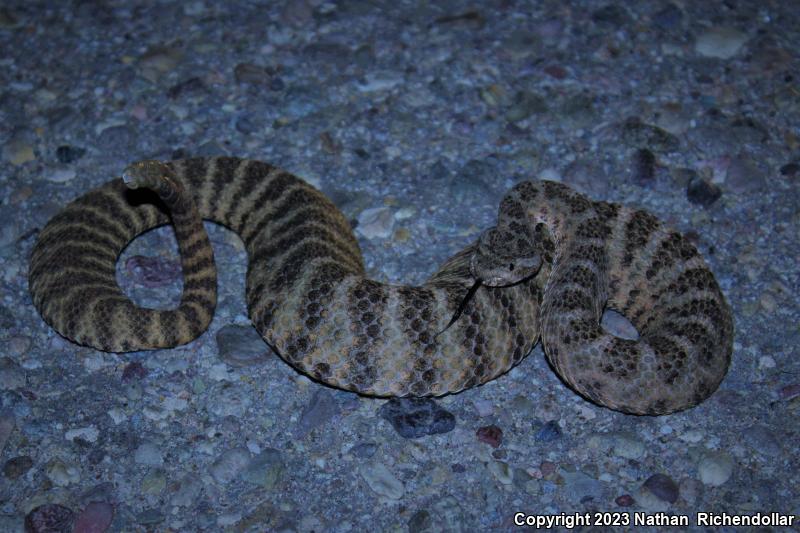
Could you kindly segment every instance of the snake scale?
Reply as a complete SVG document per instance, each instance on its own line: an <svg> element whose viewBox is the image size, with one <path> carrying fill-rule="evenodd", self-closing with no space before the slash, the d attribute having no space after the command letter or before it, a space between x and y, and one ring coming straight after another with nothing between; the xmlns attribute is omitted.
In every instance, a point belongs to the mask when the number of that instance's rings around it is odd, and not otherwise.
<svg viewBox="0 0 800 533"><path fill-rule="evenodd" d="M619 411L636 414L666 414L696 405L713 393L727 372L732 352L733 327L731 311L715 279L695 247L648 212L588 198L562 184L547 181L518 183L502 199L496 226L482 233L478 240L453 256L421 287L384 284L366 277L362 256L348 221L323 194L296 176L264 162L228 157L133 163L120 177L74 200L42 229L32 253L28 280L34 304L46 322L67 339L111 353L170 347L191 341L207 329L216 305L216 267L202 218L230 227L242 238L249 258L246 295L250 318L261 336L292 367L328 385L373 396L439 396L491 381L521 361L541 337L548 362L568 385L589 400ZM172 222L179 246L184 282L180 305L170 310L138 308L121 291L115 279L115 263L122 250L139 233ZM624 314L640 333L637 340L615 337L599 326L606 306Z"/></svg>

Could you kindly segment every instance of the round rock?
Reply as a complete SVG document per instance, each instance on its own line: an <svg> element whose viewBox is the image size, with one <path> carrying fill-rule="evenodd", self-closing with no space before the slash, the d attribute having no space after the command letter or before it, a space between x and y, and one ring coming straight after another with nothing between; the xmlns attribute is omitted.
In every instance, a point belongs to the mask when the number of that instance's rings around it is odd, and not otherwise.
<svg viewBox="0 0 800 533"><path fill-rule="evenodd" d="M360 471L361 475L371 489L377 494L391 500L399 500L404 494L404 484L392 474L384 464L376 462L361 466Z"/></svg>
<svg viewBox="0 0 800 533"><path fill-rule="evenodd" d="M707 485L718 486L724 484L732 475L735 463L731 455L726 452L720 451L707 451L701 458L698 464L698 472L700 481Z"/></svg>

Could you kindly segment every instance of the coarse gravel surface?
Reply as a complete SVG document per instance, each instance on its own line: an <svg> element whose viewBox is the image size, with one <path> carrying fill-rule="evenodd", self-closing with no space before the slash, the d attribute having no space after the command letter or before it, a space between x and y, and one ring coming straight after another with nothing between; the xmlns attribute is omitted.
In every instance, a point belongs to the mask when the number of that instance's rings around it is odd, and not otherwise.
<svg viewBox="0 0 800 533"><path fill-rule="evenodd" d="M695 513L800 515L800 9L792 1L5 1L0 5L0 531L515 531L515 515L653 519L688 516L680 530L707 531ZM600 199L645 207L690 236L709 262L736 315L733 366L716 394L696 408L666 417L627 416L581 400L549 368L539 346L516 369L484 386L435 400L379 400L323 387L294 371L268 350L248 322L244 299L245 256L240 238L208 223L220 272L220 298L213 324L196 342L165 351L108 354L70 344L50 329L33 308L26 279L36 232L70 200L119 174L129 162L223 153L275 163L307 179L328 194L354 223L371 276L417 284L494 222L498 205L506 189L522 179L558 179ZM118 262L118 280L143 305L169 306L181 297L178 253L171 229L161 228L133 241ZM583 531L678 531L667 526L583 527Z"/></svg>

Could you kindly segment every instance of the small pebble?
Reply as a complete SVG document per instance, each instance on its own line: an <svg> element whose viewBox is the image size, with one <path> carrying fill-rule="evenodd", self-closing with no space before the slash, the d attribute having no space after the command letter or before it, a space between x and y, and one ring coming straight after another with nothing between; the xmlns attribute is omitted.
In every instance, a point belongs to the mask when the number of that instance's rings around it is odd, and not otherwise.
<svg viewBox="0 0 800 533"><path fill-rule="evenodd" d="M725 178L725 185L732 191L736 193L745 194L755 193L763 190L766 185L766 173L759 169L753 160L748 157L740 157L731 158Z"/></svg>
<svg viewBox="0 0 800 533"><path fill-rule="evenodd" d="M665 474L657 473L648 478L644 483L644 486L657 497L669 503L674 503L678 500L679 491L677 483Z"/></svg>
<svg viewBox="0 0 800 533"><path fill-rule="evenodd" d="M233 386L227 386L228 382L234 380L229 374L219 380L220 384L214 387L215 393L210 397L206 405L208 410L215 415L221 418L230 417L235 420L244 418L248 410L255 400L253 396L245 387Z"/></svg>
<svg viewBox="0 0 800 533"><path fill-rule="evenodd" d="M556 464L550 461L542 461L540 464L539 469L543 477L547 477L552 475L556 472L557 468Z"/></svg>
<svg viewBox="0 0 800 533"><path fill-rule="evenodd" d="M237 83L246 83L256 85L267 85L270 79L270 75L265 68L260 66L249 63L239 63L234 68L234 78Z"/></svg>
<svg viewBox="0 0 800 533"><path fill-rule="evenodd" d="M8 356L0 358L0 390L16 390L25 387L26 383L26 374L23 368Z"/></svg>
<svg viewBox="0 0 800 533"><path fill-rule="evenodd" d="M407 439L423 437L423 436L452 431L455 426L455 416L441 407L433 400L429 398L392 398L379 408L378 414L384 419L390 422L399 435Z"/></svg>
<svg viewBox="0 0 800 533"><path fill-rule="evenodd" d="M18 241L21 235L21 227L18 214L12 209L5 209L0 212L0 248L9 247Z"/></svg>
<svg viewBox="0 0 800 533"><path fill-rule="evenodd" d="M768 292L765 292L760 295L759 300L759 304L764 311L771 313L775 311L778 305L774 295Z"/></svg>
<svg viewBox="0 0 800 533"><path fill-rule="evenodd" d="M742 435L746 444L755 451L766 457L780 457L783 453L783 448L779 439L771 429L766 424L755 424L745 430Z"/></svg>
<svg viewBox="0 0 800 533"><path fill-rule="evenodd" d="M125 263L125 267L128 274L134 282L148 288L153 288L162 287L178 280L181 275L181 268L180 263L177 259L171 260L166 259L160 256L146 256L136 255L127 259Z"/></svg>
<svg viewBox="0 0 800 533"><path fill-rule="evenodd" d="M32 342L31 337L20 335L15 335L9 339L7 348L10 355L18 357L27 353L31 346ZM29 362L23 360L23 365L30 364ZM29 367L23 366L23 368L31 369L35 367Z"/></svg>
<svg viewBox="0 0 800 533"><path fill-rule="evenodd" d="M232 482L247 466L251 460L250 452L245 447L236 447L225 451L217 457L209 470L214 480L223 485Z"/></svg>
<svg viewBox="0 0 800 533"><path fill-rule="evenodd" d="M485 103L491 107L496 107L500 105L505 105L507 102L507 95L503 87L497 84L490 84L480 90L480 96Z"/></svg>
<svg viewBox="0 0 800 533"><path fill-rule="evenodd" d="M501 444L503 433L499 427L495 425L490 425L479 428L476 432L476 435L479 441L486 443L495 448L496 448Z"/></svg>
<svg viewBox="0 0 800 533"><path fill-rule="evenodd" d="M563 172L563 182L568 185L585 194L592 196L602 197L607 194L608 182L608 176L600 165L594 160L590 158L577 158L568 165Z"/></svg>
<svg viewBox="0 0 800 533"><path fill-rule="evenodd" d="M788 176L793 177L800 173L800 164L795 162L791 162L780 167L780 173L784 176Z"/></svg>
<svg viewBox="0 0 800 533"><path fill-rule="evenodd" d="M113 506L105 502L90 502L76 518L74 525L73 533L103 533L107 531L111 524L114 516L114 510Z"/></svg>
<svg viewBox="0 0 800 533"><path fill-rule="evenodd" d="M800 383L794 383L781 387L778 391L780 398L784 401L788 401L800 396ZM2 432L0 429L0 442L2 442ZM0 449L2 448L0 445Z"/></svg>
<svg viewBox="0 0 800 533"><path fill-rule="evenodd" d="M271 350L256 330L251 326L226 325L217 332L216 341L221 359L235 368L241 368L256 365L268 360L271 354Z"/></svg>
<svg viewBox="0 0 800 533"><path fill-rule="evenodd" d="M27 456L18 456L10 459L3 465L3 474L10 479L16 479L22 476L32 468L34 463L31 457Z"/></svg>
<svg viewBox="0 0 800 533"><path fill-rule="evenodd" d="M68 145L61 145L56 150L56 157L61 164L69 164L74 162L81 158L85 154L86 150L85 149Z"/></svg>
<svg viewBox="0 0 800 533"><path fill-rule="evenodd" d="M349 453L353 454L356 457L366 459L373 457L379 447L373 442L364 442L354 445L351 449L350 447Z"/></svg>
<svg viewBox="0 0 800 533"><path fill-rule="evenodd" d="M201 78L194 76L196 77L191 77L171 86L166 92L166 96L171 99L177 99L189 95L198 95L207 91L206 87Z"/></svg>
<svg viewBox="0 0 800 533"><path fill-rule="evenodd" d="M706 30L698 36L695 42L695 51L702 56L723 59L729 59L736 55L748 39L747 35L734 28L726 27L713 27Z"/></svg>
<svg viewBox="0 0 800 533"><path fill-rule="evenodd" d="M669 508L670 503L654 494L648 487L643 484L633 493L632 497L639 506L648 511L653 512L665 512Z"/></svg>
<svg viewBox="0 0 800 533"><path fill-rule="evenodd" d="M634 118L623 121L621 133L623 142L633 148L645 148L657 153L671 153L678 150L680 143L677 137L659 127L644 123Z"/></svg>
<svg viewBox="0 0 800 533"><path fill-rule="evenodd" d="M327 388L319 387L315 392L304 409L301 415L293 434L296 439L301 439L316 428L320 427L327 423L341 412L338 402Z"/></svg>
<svg viewBox="0 0 800 533"><path fill-rule="evenodd" d="M652 22L658 27L665 30L669 30L678 27L683 18L683 11L673 3L669 3L654 14L651 18Z"/></svg>
<svg viewBox="0 0 800 533"><path fill-rule="evenodd" d="M164 521L165 518L163 513L159 509L153 508L148 508L150 509L145 509L140 512L136 514L136 521L140 524L145 526L159 524Z"/></svg>
<svg viewBox="0 0 800 533"><path fill-rule="evenodd" d="M312 5L317 5L316 3L312 4L306 0L289 0L284 5L280 15L280 20L290 26L299 27L305 26L312 21L313 15Z"/></svg>
<svg viewBox="0 0 800 533"><path fill-rule="evenodd" d="M494 412L494 404L492 401L484 399L477 399L472 402L475 407L477 412L480 417L486 417L490 415Z"/></svg>
<svg viewBox="0 0 800 533"><path fill-rule="evenodd" d="M394 224L394 217L391 209L387 207L380 207L366 209L359 214L356 230L367 239L385 239L391 237Z"/></svg>
<svg viewBox="0 0 800 533"><path fill-rule="evenodd" d="M698 429L691 429L677 435L680 439L680 440L691 443L698 443L703 439L704 435L702 431Z"/></svg>
<svg viewBox="0 0 800 533"><path fill-rule="evenodd" d="M702 483L695 479L686 477L682 480L679 486L679 492L682 499L686 501L690 505L695 505L699 497L702 490Z"/></svg>
<svg viewBox="0 0 800 533"><path fill-rule="evenodd" d="M56 504L46 504L35 508L28 513L25 518L25 533L69 533L73 531L73 525L75 520L75 516L72 510L62 505Z"/></svg>
<svg viewBox="0 0 800 533"><path fill-rule="evenodd" d="M3 157L10 163L17 166L33 160L36 158L33 150L33 146L21 139L12 139L3 146Z"/></svg>
<svg viewBox="0 0 800 533"><path fill-rule="evenodd" d="M400 243L405 243L409 241L411 237L410 231L406 228L399 228L394 231L393 238L394 241Z"/></svg>
<svg viewBox="0 0 800 533"><path fill-rule="evenodd" d="M553 442L561 437L562 433L557 421L551 420L540 427L534 437L537 441L544 442Z"/></svg>
<svg viewBox="0 0 800 533"><path fill-rule="evenodd" d="M165 470L158 468L149 472L143 477L140 485L140 489L143 493L157 496L161 494L166 487L167 480Z"/></svg>
<svg viewBox="0 0 800 533"><path fill-rule="evenodd" d="M70 181L75 178L77 172L73 169L55 169L45 175L45 176L48 181L55 183L64 183Z"/></svg>
<svg viewBox="0 0 800 533"><path fill-rule="evenodd" d="M164 461L163 460L162 452L157 445L151 442L144 442L138 446L134 453L134 460L137 464L141 464L151 466L162 466Z"/></svg>
<svg viewBox="0 0 800 533"><path fill-rule="evenodd" d="M433 520L429 511L425 509L421 509L412 515L407 524L409 533L422 533L430 531L434 531L433 526Z"/></svg>
<svg viewBox="0 0 800 533"><path fill-rule="evenodd" d="M608 4L596 10L591 13L591 19L600 25L616 27L621 27L631 23L631 18L626 9L622 5L612 4Z"/></svg>
<svg viewBox="0 0 800 533"><path fill-rule="evenodd" d="M83 440L81 441L92 443L97 441L99 434L99 430L93 425L81 428L75 428L65 431L65 439L71 441L78 439Z"/></svg>
<svg viewBox="0 0 800 533"><path fill-rule="evenodd" d="M362 477L373 492L390 500L399 500L403 496L405 489L404 484L392 474L384 464L378 462L374 462L364 465L362 465L359 470Z"/></svg>
<svg viewBox="0 0 800 533"><path fill-rule="evenodd" d="M471 198L485 198L492 193L492 188L490 184L494 182L495 176L495 169L491 161L480 159L470 159L452 176L448 185L449 194L451 194L455 205L459 204L466 201Z"/></svg>
<svg viewBox="0 0 800 533"><path fill-rule="evenodd" d="M0 452L2 452L11 434L15 427L15 418L13 414L10 410L0 411Z"/></svg>
<svg viewBox="0 0 800 533"><path fill-rule="evenodd" d="M535 114L541 114L546 112L548 108L546 99L538 94L532 92L520 91L514 96L512 104L507 111L505 117L507 121L514 122L521 121Z"/></svg>
<svg viewBox="0 0 800 533"><path fill-rule="evenodd" d="M170 47L156 45L151 47L139 58L138 67L142 76L152 82L156 83L165 75L175 70L184 55L179 49Z"/></svg>
<svg viewBox="0 0 800 533"><path fill-rule="evenodd" d="M776 367L776 363L773 357L766 355L768 356L761 356L759 359L759 367L765 369L771 369Z"/></svg>
<svg viewBox="0 0 800 533"><path fill-rule="evenodd" d="M6 7L0 7L0 28L7 29L13 29L18 27L21 23L19 19L15 16L14 12Z"/></svg>
<svg viewBox="0 0 800 533"><path fill-rule="evenodd" d="M722 451L708 451L702 455L698 465L698 472L700 481L707 485L718 486L724 484L732 475L735 463L732 457L729 453Z"/></svg>
<svg viewBox="0 0 800 533"><path fill-rule="evenodd" d="M524 489L526 493L532 496L539 496L542 491L542 483L540 479L530 479L524 482Z"/></svg>
<svg viewBox="0 0 800 533"><path fill-rule="evenodd" d="M126 124L111 124L106 127L100 126L100 130L97 137L97 146L101 149L111 153L121 153L135 143L136 135L135 130Z"/></svg>
<svg viewBox="0 0 800 533"><path fill-rule="evenodd" d="M635 502L634 498L629 494L624 494L619 496L615 500L616 504L621 507L628 507L634 504Z"/></svg>
<svg viewBox="0 0 800 533"><path fill-rule="evenodd" d="M687 198L690 202L704 207L708 207L718 200L722 194L721 189L716 185L705 179L698 176L693 176L688 183L686 191Z"/></svg>
<svg viewBox="0 0 800 533"><path fill-rule="evenodd" d="M563 490L566 497L573 503L599 502L603 500L603 493L606 484L580 471L572 472L562 472L561 475L564 481Z"/></svg>
<svg viewBox="0 0 800 533"><path fill-rule="evenodd" d="M505 461L490 461L487 466L492 475L503 485L510 485L513 481L513 470Z"/></svg>
<svg viewBox="0 0 800 533"><path fill-rule="evenodd" d="M273 490L276 485L281 481L285 470L285 464L281 452L273 448L267 448L251 459L245 467L242 478L246 481L253 484L258 485L267 490Z"/></svg>
<svg viewBox="0 0 800 533"><path fill-rule="evenodd" d="M639 148L634 153L632 160L632 178L634 183L641 185L649 184L655 178L656 170L656 158L652 151L646 148Z"/></svg>
<svg viewBox="0 0 800 533"><path fill-rule="evenodd" d="M45 469L45 474L55 485L63 487L80 482L80 469L75 465L66 463L60 459L56 458L48 462Z"/></svg>
<svg viewBox="0 0 800 533"><path fill-rule="evenodd" d="M199 476L193 473L188 473L177 483L177 487L170 500L171 505L179 507L187 507L195 504L203 488L203 483Z"/></svg>
<svg viewBox="0 0 800 533"><path fill-rule="evenodd" d="M148 374L148 370L139 361L134 361L127 364L123 370L121 378L124 383L143 380Z"/></svg>

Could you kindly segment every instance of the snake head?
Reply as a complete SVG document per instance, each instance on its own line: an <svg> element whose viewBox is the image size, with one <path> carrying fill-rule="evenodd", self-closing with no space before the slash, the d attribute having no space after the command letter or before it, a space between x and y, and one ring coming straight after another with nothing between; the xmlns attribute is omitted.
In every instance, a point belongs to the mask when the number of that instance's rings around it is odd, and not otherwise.
<svg viewBox="0 0 800 533"><path fill-rule="evenodd" d="M483 281L486 286L500 287L514 284L536 274L541 267L542 259L528 236L520 233L494 227L482 232L471 258L470 267L472 276Z"/></svg>
<svg viewBox="0 0 800 533"><path fill-rule="evenodd" d="M145 160L132 164L125 168L122 174L122 178L125 184L131 189L146 187L150 188L157 187L165 180L169 179L174 175L167 165L160 161L154 160Z"/></svg>

